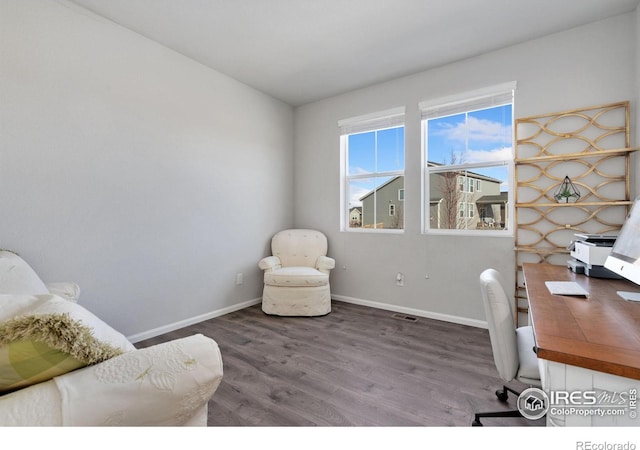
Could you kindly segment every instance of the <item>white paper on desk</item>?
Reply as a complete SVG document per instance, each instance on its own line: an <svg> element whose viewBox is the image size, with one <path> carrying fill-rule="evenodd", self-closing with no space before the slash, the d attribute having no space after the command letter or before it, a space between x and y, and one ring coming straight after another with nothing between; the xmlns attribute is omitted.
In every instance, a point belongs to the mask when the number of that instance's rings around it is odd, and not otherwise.
<svg viewBox="0 0 640 450"><path fill-rule="evenodd" d="M570 281L546 281L545 284L551 294L558 295L577 296L581 296L588 297L588 292L577 283Z"/></svg>

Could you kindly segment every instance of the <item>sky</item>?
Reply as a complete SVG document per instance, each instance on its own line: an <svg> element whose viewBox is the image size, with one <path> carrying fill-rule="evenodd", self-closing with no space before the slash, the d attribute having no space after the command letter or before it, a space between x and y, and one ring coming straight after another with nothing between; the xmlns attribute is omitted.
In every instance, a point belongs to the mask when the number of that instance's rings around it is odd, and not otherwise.
<svg viewBox="0 0 640 450"><path fill-rule="evenodd" d="M427 130L427 161L443 164L451 162L453 153L456 161L464 163L482 163L503 160L512 160L512 105L507 105L429 120ZM348 171L349 175L356 175L377 172L404 170L405 161L404 154L404 127L398 127L378 131L349 135L349 160ZM362 205L359 198L390 179L390 177L352 180L349 187L350 207ZM506 182L508 175L507 166L500 167L472 168L473 172L489 176ZM503 183L504 191L507 183Z"/></svg>

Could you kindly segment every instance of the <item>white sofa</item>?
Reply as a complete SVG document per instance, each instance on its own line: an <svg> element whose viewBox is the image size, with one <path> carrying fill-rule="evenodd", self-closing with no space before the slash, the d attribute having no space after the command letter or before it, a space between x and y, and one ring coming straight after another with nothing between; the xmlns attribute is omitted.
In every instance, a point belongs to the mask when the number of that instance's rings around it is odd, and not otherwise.
<svg viewBox="0 0 640 450"><path fill-rule="evenodd" d="M74 283L53 283L46 286L33 270L20 256L8 251L0 251L0 426L169 426L190 425L207 426L207 404L222 380L223 366L220 351L215 341L199 334L138 350L122 335L77 303L80 288Z"/></svg>

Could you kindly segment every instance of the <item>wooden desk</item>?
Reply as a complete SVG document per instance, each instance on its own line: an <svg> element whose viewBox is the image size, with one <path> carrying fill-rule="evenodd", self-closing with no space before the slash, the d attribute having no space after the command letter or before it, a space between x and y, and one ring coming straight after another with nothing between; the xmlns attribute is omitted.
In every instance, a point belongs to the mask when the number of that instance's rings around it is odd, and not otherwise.
<svg viewBox="0 0 640 450"><path fill-rule="evenodd" d="M548 394L553 392L576 393L584 392L609 393L613 399L619 393L633 399L633 409L630 401L624 415L588 415L569 412L560 408L550 408L547 414L547 426L640 426L640 410L635 399L640 390L640 303L625 301L616 294L617 290L640 291L640 287L626 281L594 278L576 274L563 266L544 264L523 263L523 271L529 302L529 313L535 336L542 387ZM550 295L544 281L575 281L591 294L588 298Z"/></svg>
<svg viewBox="0 0 640 450"><path fill-rule="evenodd" d="M625 301L616 294L617 290L640 291L640 287L627 281L596 278L576 274L565 267L556 265L526 263L522 266L529 303L529 308L538 350L538 358L572 365L633 379L640 380L640 303ZM591 294L589 298L551 295L545 285L545 281L575 281Z"/></svg>

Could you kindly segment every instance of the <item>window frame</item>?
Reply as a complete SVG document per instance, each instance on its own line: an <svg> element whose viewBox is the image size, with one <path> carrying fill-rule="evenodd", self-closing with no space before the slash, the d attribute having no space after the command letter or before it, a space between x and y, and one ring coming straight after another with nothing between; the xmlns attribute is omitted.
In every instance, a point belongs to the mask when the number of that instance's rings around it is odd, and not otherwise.
<svg viewBox="0 0 640 450"><path fill-rule="evenodd" d="M422 197L422 212L421 216L422 224L421 230L423 234L470 236L492 236L513 238L514 234L514 170L515 122L515 96L516 82L510 82L499 85L464 93L432 100L419 102L421 117ZM431 228L430 177L437 173L461 171L466 175L455 175L462 178L467 178L466 173L471 171L475 168L485 168L506 166L507 200L505 207L506 221L506 229L497 230L485 229L455 229ZM511 155L509 159L476 163L458 164L431 166L428 161L428 121L457 114L467 113L506 105L511 103ZM457 179L457 189L463 188L462 193L472 195L478 192L482 192L482 184L480 179L475 179L473 189L469 192L469 182L462 183ZM476 218L475 211L469 217L468 206L464 205L464 220ZM461 218L461 208L458 204L457 217ZM510 101L499 100L510 95Z"/></svg>
<svg viewBox="0 0 640 450"><path fill-rule="evenodd" d="M340 132L340 152L341 168L340 173L341 183L340 188L341 192L340 211L340 232L373 233L405 233L404 222L405 210L401 209L403 228L375 228L375 222L373 227L350 227L349 210L355 206L350 206L350 185L353 180L364 179L389 178L379 186L383 186L394 178L400 176L404 180L406 168L406 144L405 107L402 106L360 116L339 120L338 125ZM402 127L404 145L402 149L403 157L403 170L381 171L376 171L359 174L349 174L349 136L355 134L379 131ZM379 215L377 201L374 201L374 215L376 222ZM399 214L397 208L394 204L394 215L389 217L395 217ZM374 196L377 192L377 188L375 188ZM364 216L364 210L361 215Z"/></svg>

